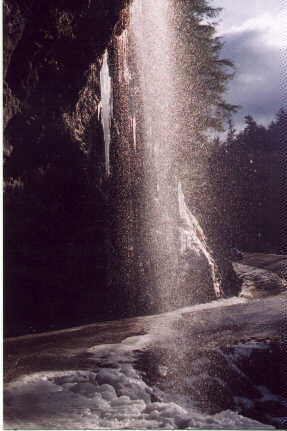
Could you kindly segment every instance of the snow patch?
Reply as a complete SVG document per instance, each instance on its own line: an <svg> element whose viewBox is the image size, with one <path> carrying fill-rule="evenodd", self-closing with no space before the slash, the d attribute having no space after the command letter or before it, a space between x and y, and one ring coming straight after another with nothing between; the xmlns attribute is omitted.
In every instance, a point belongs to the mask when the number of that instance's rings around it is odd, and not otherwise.
<svg viewBox="0 0 287 431"><path fill-rule="evenodd" d="M23 377L7 385L5 393L5 403L6 429L126 429L148 429L207 428L211 429L226 428L272 429L272 427L263 425L255 421L243 417L232 411L226 411L213 416L209 416L198 412L187 397L164 393L147 385L131 363L123 363L115 362L113 368L98 367L93 370L87 370L48 372L36 373L32 375Z"/></svg>

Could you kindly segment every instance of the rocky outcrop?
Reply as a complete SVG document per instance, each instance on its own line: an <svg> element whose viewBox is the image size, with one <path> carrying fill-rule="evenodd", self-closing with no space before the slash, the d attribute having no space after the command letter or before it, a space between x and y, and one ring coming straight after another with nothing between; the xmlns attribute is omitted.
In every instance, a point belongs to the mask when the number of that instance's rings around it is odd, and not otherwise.
<svg viewBox="0 0 287 431"><path fill-rule="evenodd" d="M274 295L286 290L287 285L286 268L286 256L280 255L257 253L243 253L240 261L232 264L241 282L241 287L240 296L250 299L254 299L267 296Z"/></svg>
<svg viewBox="0 0 287 431"><path fill-rule="evenodd" d="M128 316L159 311L158 300L154 287L159 265L157 250L168 251L167 238L154 239L157 225L152 226L153 202L144 203L146 187L153 183L152 199L156 200L156 183L152 169L143 157L145 149L132 140L142 136L140 121L135 132L133 121L140 117L142 108L139 102L129 107L126 63L126 52L129 0L50 0L43 3L32 0L6 0L4 4L5 142L5 221L5 328L8 335L30 332L119 316ZM215 298L213 283L232 270L227 260L219 259L219 272L214 261L210 267L206 259L204 242L199 263L197 257L183 256L179 276L177 263L171 254L160 262L164 280L176 291L178 284L173 282L182 276L185 294L174 300L173 308L196 302L203 302ZM102 114L100 73L104 52L109 48L109 68L113 79L114 113L111 130L110 175L106 168L105 139L102 123ZM173 232L177 231L176 243L184 227L175 225L172 210L171 242L175 241ZM237 293L236 285L228 279L226 293ZM156 243L152 258L149 253L151 245ZM159 283L167 292L166 283ZM196 285L196 295L191 294ZM221 253L216 251L215 260Z"/></svg>

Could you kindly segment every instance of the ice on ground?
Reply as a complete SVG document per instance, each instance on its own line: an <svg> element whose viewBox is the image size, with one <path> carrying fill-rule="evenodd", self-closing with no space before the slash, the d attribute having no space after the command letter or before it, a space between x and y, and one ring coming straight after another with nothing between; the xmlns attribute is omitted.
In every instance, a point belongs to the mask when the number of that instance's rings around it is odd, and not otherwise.
<svg viewBox="0 0 287 431"><path fill-rule="evenodd" d="M118 355L122 345L121 362L113 361L113 367L97 366L92 370L77 370L35 373L31 375L22 377L8 384L5 393L5 429L152 429L196 429L200 428L219 429L274 429L270 426L266 426L231 411L227 411L211 416L198 412L187 397L164 393L147 385L134 367L130 351L127 353L126 348L130 344L113 345ZM106 359L116 356L110 344L106 351ZM102 349L95 349L94 355L101 354L106 350L101 345Z"/></svg>
<svg viewBox="0 0 287 431"><path fill-rule="evenodd" d="M232 307L233 317L238 324L245 323L246 316L241 307L235 312L234 305L242 305L248 301L243 298L230 298L183 308L159 315L145 317L143 326L145 335L127 336L131 332L126 332L126 337L121 343L92 345L89 338L83 340L81 355L88 354L88 369L43 372L26 375L5 385L5 429L165 429L196 429L200 428L217 429L273 429L272 426L264 425L231 411L226 411L213 415L208 415L197 410L190 397L180 394L162 392L157 388L147 385L142 376L137 370L139 356L144 361L143 352L163 348L174 343L178 336L177 323L182 319L183 323L191 321L196 329L197 321L201 324L200 316L195 313L205 311L214 313L215 319L210 318L210 327L219 331L226 319L230 319L229 307ZM248 357L255 344L251 342L240 345L234 354L222 354L231 369L236 366L237 353ZM264 310L264 324L278 316L277 307L273 307L273 302L267 302L263 308L260 302L260 313ZM258 325L258 314L251 313L257 302L256 299L248 310L249 325ZM203 365L209 366L209 358L194 358L194 370L198 366L200 371ZM165 375L167 371L166 363L158 364L160 375ZM64 350L62 355L78 352L79 346L74 349ZM242 398L236 404L244 407L246 401ZM194 383L192 376L188 376L190 389ZM170 363L167 368L178 367L177 363ZM79 363L76 354L74 368ZM141 318L135 318L133 322L139 322ZM95 331L100 326L92 325ZM185 349L180 342L178 348ZM240 370L236 368L236 374L240 374ZM55 364L58 360L54 353ZM74 339L81 336L81 331Z"/></svg>

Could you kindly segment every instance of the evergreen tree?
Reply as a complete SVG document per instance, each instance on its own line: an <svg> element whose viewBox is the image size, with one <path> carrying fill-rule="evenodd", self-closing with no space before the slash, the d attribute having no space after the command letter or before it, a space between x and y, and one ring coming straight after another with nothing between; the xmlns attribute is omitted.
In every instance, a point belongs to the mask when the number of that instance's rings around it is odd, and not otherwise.
<svg viewBox="0 0 287 431"><path fill-rule="evenodd" d="M280 109L275 118L268 127L258 124L254 118L249 115L245 117L245 128L237 134L233 128L231 120L229 124L229 128L225 142L219 146L214 147L214 151L210 159L210 176L218 204L220 218L225 226L225 230L229 232L231 244L236 247L246 250L253 251L282 252L280 235L277 218L284 187L285 166L283 160L284 151L282 152L284 145L282 138L286 125L287 116L285 109Z"/></svg>
<svg viewBox="0 0 287 431"><path fill-rule="evenodd" d="M280 108L275 117L275 118L270 124L268 128L268 135L269 149L272 150L284 150L286 147L286 138L285 138L287 126L287 110L284 108Z"/></svg>
<svg viewBox="0 0 287 431"><path fill-rule="evenodd" d="M227 84L234 74L232 61L221 58L221 52L223 45L222 39L216 36L216 25L215 20L221 9L211 7L208 0L178 0L178 12L175 18L175 25L181 32L177 31L176 50L178 58L182 65L183 73L179 78L184 84L179 103L181 111L183 117L189 116L188 129L184 131L188 142L193 151L198 144L207 143L206 131L210 129L223 131L225 122L237 108L237 106L226 103L225 96Z"/></svg>
<svg viewBox="0 0 287 431"><path fill-rule="evenodd" d="M238 142L245 146L247 151L265 151L268 146L268 136L267 129L262 125L258 125L257 123L251 115L247 115L245 118L245 127L243 131L238 135Z"/></svg>

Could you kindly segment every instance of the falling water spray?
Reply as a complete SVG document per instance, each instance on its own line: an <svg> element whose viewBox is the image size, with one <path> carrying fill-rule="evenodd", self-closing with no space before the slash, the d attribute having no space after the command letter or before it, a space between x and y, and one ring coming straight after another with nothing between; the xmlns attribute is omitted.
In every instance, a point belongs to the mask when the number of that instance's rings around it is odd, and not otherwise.
<svg viewBox="0 0 287 431"><path fill-rule="evenodd" d="M196 115L196 106L193 112L183 113L182 97L189 98L188 92L185 91L184 74L176 52L177 31L174 21L176 9L174 0L135 0L130 7L127 28L116 37L110 50L111 54L113 90L113 118L111 138L112 154L118 154L111 162L112 168L116 174L118 189L117 197L118 203L117 245L119 250L118 271L125 274L121 277L123 289L130 299L134 298L147 308L139 311L160 312L197 302L209 301L221 295L220 279L217 267L208 248L206 239L198 221L188 208L185 202L181 181L182 169L178 157L184 133L188 128L189 116ZM105 139L110 138L105 132Z"/></svg>
<svg viewBox="0 0 287 431"><path fill-rule="evenodd" d="M158 294L158 310L165 310L188 302L189 298L178 299L182 296L188 296L188 292L181 291L179 267L183 265L182 258L189 250L196 256L200 257L197 262L205 260L208 266L216 297L221 293L220 282L216 265L207 246L207 242L203 232L198 222L188 209L185 203L182 187L180 183L180 167L178 161L179 150L188 118L183 114L181 105L182 97L181 89L183 84L184 75L181 69L182 65L178 63L176 52L177 30L174 24L175 10L175 2L168 0L137 0L133 3L131 15L131 31L134 41L136 60L138 65L139 85L142 90L143 116L141 120L143 124L142 143L146 149L145 155L147 164L152 165L155 173L147 184L146 199L153 203L150 214L153 235L153 241L150 252L156 262L155 287ZM195 290L201 286L190 286L190 290ZM200 302L200 293L197 298ZM187 99L189 94L184 94Z"/></svg>

